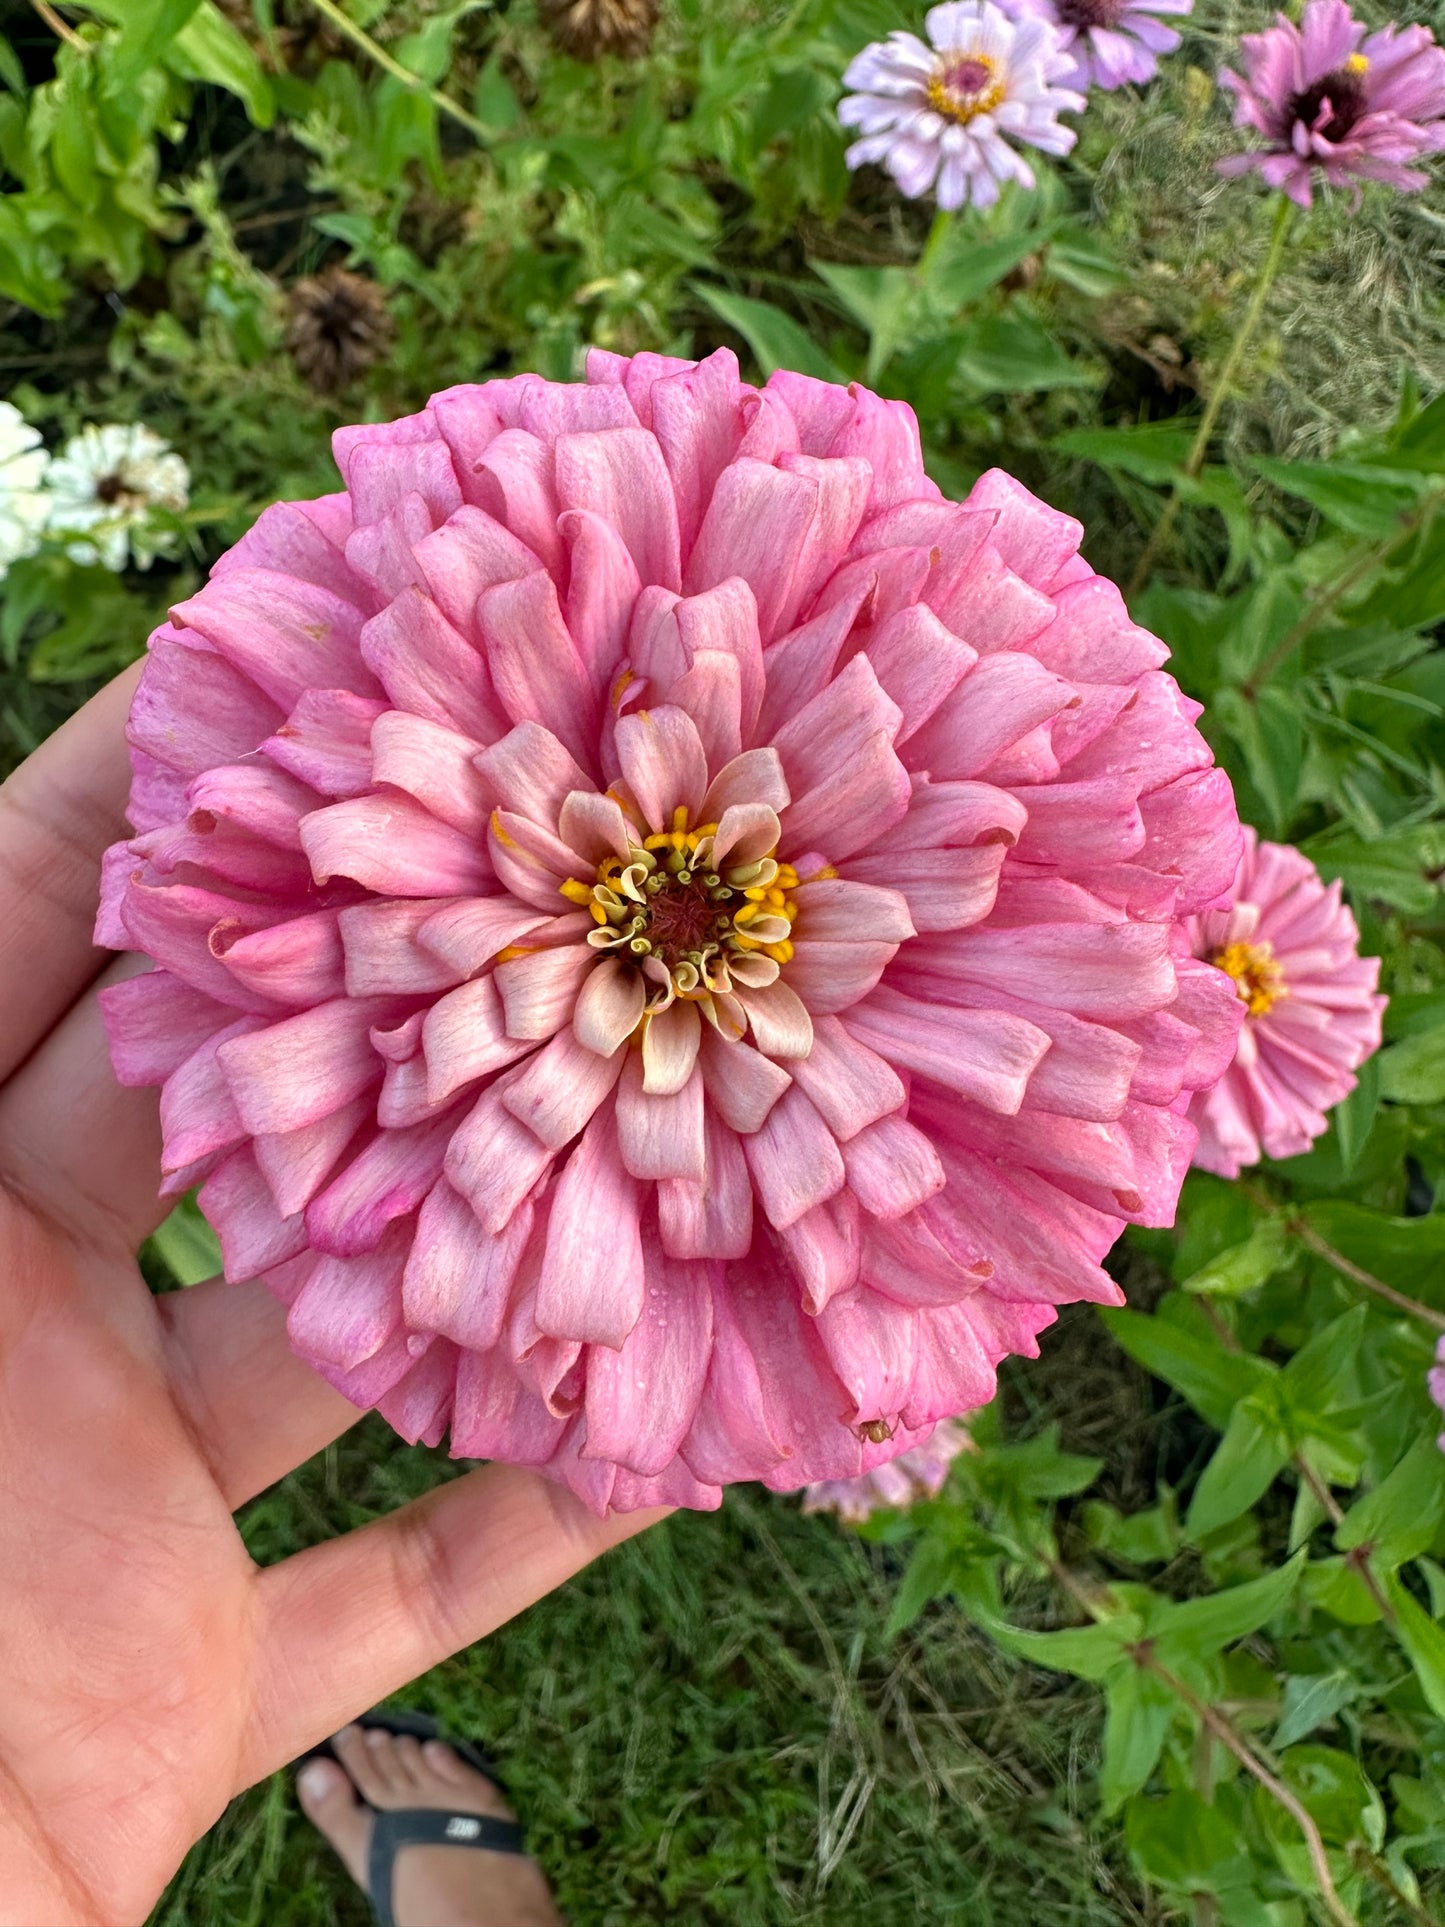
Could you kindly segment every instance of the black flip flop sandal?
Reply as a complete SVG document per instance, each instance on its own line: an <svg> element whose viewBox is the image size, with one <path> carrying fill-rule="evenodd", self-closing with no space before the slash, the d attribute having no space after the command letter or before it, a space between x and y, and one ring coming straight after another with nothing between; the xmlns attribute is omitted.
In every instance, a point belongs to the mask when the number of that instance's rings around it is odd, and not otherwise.
<svg viewBox="0 0 1445 1927"><path fill-rule="evenodd" d="M373 1815L367 1874L367 1894L381 1927L396 1927L393 1901L395 1861L403 1850L413 1845L435 1844L518 1855L526 1854L520 1824L477 1814L431 1809L380 1810L363 1801ZM361 1728L424 1740L443 1740L464 1760L505 1795L506 1790L493 1764L471 1743L449 1739L428 1715L406 1711L373 1711L353 1722ZM329 1740L310 1750L297 1765L318 1756L339 1761Z"/></svg>

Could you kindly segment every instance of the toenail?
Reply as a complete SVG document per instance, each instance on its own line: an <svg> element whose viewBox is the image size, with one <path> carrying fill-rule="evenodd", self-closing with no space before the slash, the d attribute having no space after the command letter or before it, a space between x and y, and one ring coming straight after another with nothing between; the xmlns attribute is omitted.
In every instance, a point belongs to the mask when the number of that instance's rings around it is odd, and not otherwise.
<svg viewBox="0 0 1445 1927"><path fill-rule="evenodd" d="M333 1769L324 1761L314 1760L302 1767L297 1776L297 1788L303 1796L316 1800L324 1798L334 1785Z"/></svg>

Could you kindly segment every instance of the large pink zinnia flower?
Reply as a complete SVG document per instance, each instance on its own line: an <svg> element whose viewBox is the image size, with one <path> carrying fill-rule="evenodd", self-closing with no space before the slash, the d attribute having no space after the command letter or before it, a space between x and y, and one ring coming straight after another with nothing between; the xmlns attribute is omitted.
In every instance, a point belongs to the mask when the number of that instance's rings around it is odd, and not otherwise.
<svg viewBox="0 0 1445 1927"><path fill-rule="evenodd" d="M1359 932L1336 881L1327 887L1308 858L1291 846L1260 842L1249 829L1229 905L1190 920L1188 930L1196 955L1214 964L1232 979L1245 1014L1234 1062L1214 1088L1200 1087L1189 1113L1199 1132L1196 1165L1231 1179L1266 1154L1277 1159L1302 1154L1328 1127L1326 1112L1354 1089L1356 1068L1379 1047L1385 997L1375 994L1380 959L1358 955Z"/></svg>
<svg viewBox="0 0 1445 1927"><path fill-rule="evenodd" d="M1313 177L1320 175L1332 186L1374 179L1406 191L1425 187L1429 176L1408 164L1445 147L1445 54L1424 26L1388 27L1366 37L1366 27L1354 19L1345 0L1308 0L1299 27L1281 14L1273 28L1241 38L1247 76L1224 71L1220 81L1237 95L1236 125L1253 127L1272 144L1267 150L1234 156L1220 163L1220 172L1237 175L1256 167L1267 182L1306 208L1311 204Z"/></svg>
<svg viewBox="0 0 1445 1927"><path fill-rule="evenodd" d="M99 933L159 966L104 996L121 1078L160 1083L167 1189L198 1183L232 1278L260 1273L288 1304L294 1346L351 1399L455 1453L543 1465L597 1505L716 1504L723 1483L757 1477L780 1489L860 1474L991 1395L1001 1355L1032 1350L1060 1301L1118 1296L1099 1264L1126 1219L1168 1222L1195 1137L1182 1112L1230 1056L1239 1012L1229 981L1189 956L1175 919L1218 898L1238 857L1233 800L1153 639L1077 555L1080 528L995 472L955 506L926 479L907 407L786 373L753 390L724 351L699 364L594 353L585 386L524 377L447 390L415 417L337 433L344 493L271 508L153 640L131 719L134 838L111 853Z"/></svg>

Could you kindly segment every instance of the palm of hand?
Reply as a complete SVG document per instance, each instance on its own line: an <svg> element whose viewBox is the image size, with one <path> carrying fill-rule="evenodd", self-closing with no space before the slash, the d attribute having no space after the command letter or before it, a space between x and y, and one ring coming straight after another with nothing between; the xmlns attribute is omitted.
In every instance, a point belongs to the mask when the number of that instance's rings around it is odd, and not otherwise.
<svg viewBox="0 0 1445 1927"><path fill-rule="evenodd" d="M0 1239L17 1273L0 1308L0 1432L5 1489L0 1504L0 1569L11 1576L0 1594L0 1700L7 1708L0 1757L0 1866L17 1865L4 1902L18 1920L41 1920L59 1900L74 1921L142 1920L185 1850L253 1773L245 1760L261 1659L255 1576L214 1473L171 1389L166 1326L132 1261L70 1244L7 1200L0 1207Z"/></svg>
<svg viewBox="0 0 1445 1927"><path fill-rule="evenodd" d="M476 1471L372 1526L261 1571L248 1557L232 1510L345 1430L356 1412L288 1351L282 1312L261 1286L213 1283L155 1300L132 1256L161 1215L155 1094L119 1089L110 1072L92 981L105 960L89 944L100 851L119 833L128 773L120 729L134 679L128 674L94 700L0 789L0 1927L124 1927L144 1919L187 1848L233 1795L461 1646L480 1637L656 1514L598 1522L564 1491L511 1467Z"/></svg>

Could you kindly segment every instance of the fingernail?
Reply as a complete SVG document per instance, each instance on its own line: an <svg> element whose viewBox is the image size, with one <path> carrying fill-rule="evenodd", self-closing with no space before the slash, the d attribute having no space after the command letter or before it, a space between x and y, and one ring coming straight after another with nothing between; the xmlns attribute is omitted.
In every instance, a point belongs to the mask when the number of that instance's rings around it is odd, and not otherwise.
<svg viewBox="0 0 1445 1927"><path fill-rule="evenodd" d="M332 1769L325 1761L313 1760L306 1763L297 1774L297 1787L301 1795L314 1799L324 1798L332 1783Z"/></svg>

